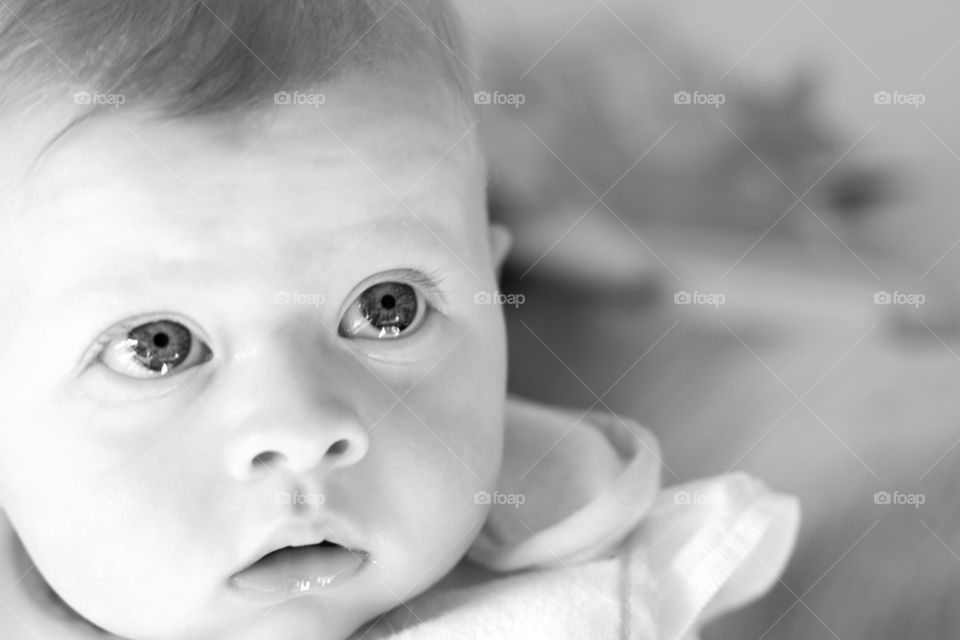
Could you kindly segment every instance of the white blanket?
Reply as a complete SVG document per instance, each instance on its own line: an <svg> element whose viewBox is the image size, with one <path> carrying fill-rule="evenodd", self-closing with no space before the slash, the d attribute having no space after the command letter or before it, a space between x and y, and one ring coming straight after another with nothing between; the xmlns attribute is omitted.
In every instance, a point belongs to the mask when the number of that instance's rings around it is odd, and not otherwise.
<svg viewBox="0 0 960 640"><path fill-rule="evenodd" d="M516 498L494 505L489 522L464 563L478 565L470 580L443 582L357 634L358 638L388 637L395 640L526 639L591 638L645 640L692 639L704 622L762 595L777 579L794 547L800 512L796 499L771 492L761 482L743 473L734 473L666 489L660 488L659 450L652 435L635 423L607 414L558 411L511 399L508 408L506 455L499 493Z"/></svg>

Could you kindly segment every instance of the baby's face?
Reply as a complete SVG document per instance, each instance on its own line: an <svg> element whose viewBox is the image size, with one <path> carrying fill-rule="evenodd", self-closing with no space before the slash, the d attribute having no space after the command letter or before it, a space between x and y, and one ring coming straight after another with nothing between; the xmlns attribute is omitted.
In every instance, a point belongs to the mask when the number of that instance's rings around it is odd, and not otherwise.
<svg viewBox="0 0 960 640"><path fill-rule="evenodd" d="M3 257L1 328L4 336L0 382L0 502L42 575L74 610L112 633L131 638L343 638L365 621L413 596L447 573L471 545L488 512L473 496L495 486L501 457L506 341L499 307L475 303L476 292L493 290L496 256L503 247L485 225L485 174L473 132L430 99L350 80L326 88L324 105L279 106L255 126L148 120L133 111L91 120L60 139L18 193L15 221L2 221Z"/></svg>

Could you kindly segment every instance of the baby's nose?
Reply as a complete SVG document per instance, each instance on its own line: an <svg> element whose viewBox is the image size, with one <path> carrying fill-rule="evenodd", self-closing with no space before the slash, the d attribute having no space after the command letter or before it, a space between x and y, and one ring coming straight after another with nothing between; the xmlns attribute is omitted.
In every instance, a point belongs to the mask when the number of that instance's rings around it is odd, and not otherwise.
<svg viewBox="0 0 960 640"><path fill-rule="evenodd" d="M303 423L299 425L273 425L265 427L260 434L249 438L237 448L230 465L232 474L240 480L270 473L285 473L304 474L316 469L328 470L350 466L364 458L369 447L369 440L365 430L358 424L353 425L343 424L336 425Z"/></svg>
<svg viewBox="0 0 960 640"><path fill-rule="evenodd" d="M332 469L354 465L365 457L370 446L369 434L350 398L350 390L346 376L312 367L308 370L298 366L296 354L283 359L275 352L269 356L246 361L223 382L224 403L230 405L226 452L230 474L239 479L246 479L272 472L302 474L319 468L324 474Z"/></svg>

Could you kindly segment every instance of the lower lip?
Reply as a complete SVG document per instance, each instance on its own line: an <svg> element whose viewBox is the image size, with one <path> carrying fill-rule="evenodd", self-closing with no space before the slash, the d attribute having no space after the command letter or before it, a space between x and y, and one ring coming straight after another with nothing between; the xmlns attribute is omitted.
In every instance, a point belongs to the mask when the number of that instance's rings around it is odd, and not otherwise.
<svg viewBox="0 0 960 640"><path fill-rule="evenodd" d="M269 555L230 578L231 587L242 594L260 601L275 603L298 597L336 589L352 579L366 567L370 558L366 552L348 550L342 547L314 545L283 550Z"/></svg>

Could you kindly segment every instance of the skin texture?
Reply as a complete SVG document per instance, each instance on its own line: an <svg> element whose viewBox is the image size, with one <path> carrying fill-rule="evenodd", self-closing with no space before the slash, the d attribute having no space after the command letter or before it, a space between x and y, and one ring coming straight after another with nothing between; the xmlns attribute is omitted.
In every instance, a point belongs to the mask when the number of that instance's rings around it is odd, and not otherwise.
<svg viewBox="0 0 960 640"><path fill-rule="evenodd" d="M324 105L278 106L250 118L167 122L132 106L85 122L60 139L30 174L18 176L13 214L0 220L5 239L3 298L14 305L0 323L6 342L0 374L0 503L41 575L76 612L111 633L128 638L345 638L365 621L420 593L448 573L467 550L487 515L488 505L475 504L474 493L495 488L501 460L506 346L500 307L474 302L476 292L496 290L495 270L509 244L505 232L487 227L485 208L485 168L470 123L435 94L347 79L324 89ZM331 536L370 555L368 568L336 589L271 605L246 600L227 588L229 576L269 551L305 541ZM127 335L117 324L130 319L179 321L210 349L210 359L156 378L135 379L108 368L95 341ZM407 273L430 274L443 294L423 293L432 309L417 330L393 340L339 335L339 321L365 288ZM284 504L281 495L320 496L313 504ZM10 151L27 157L35 140Z"/></svg>

